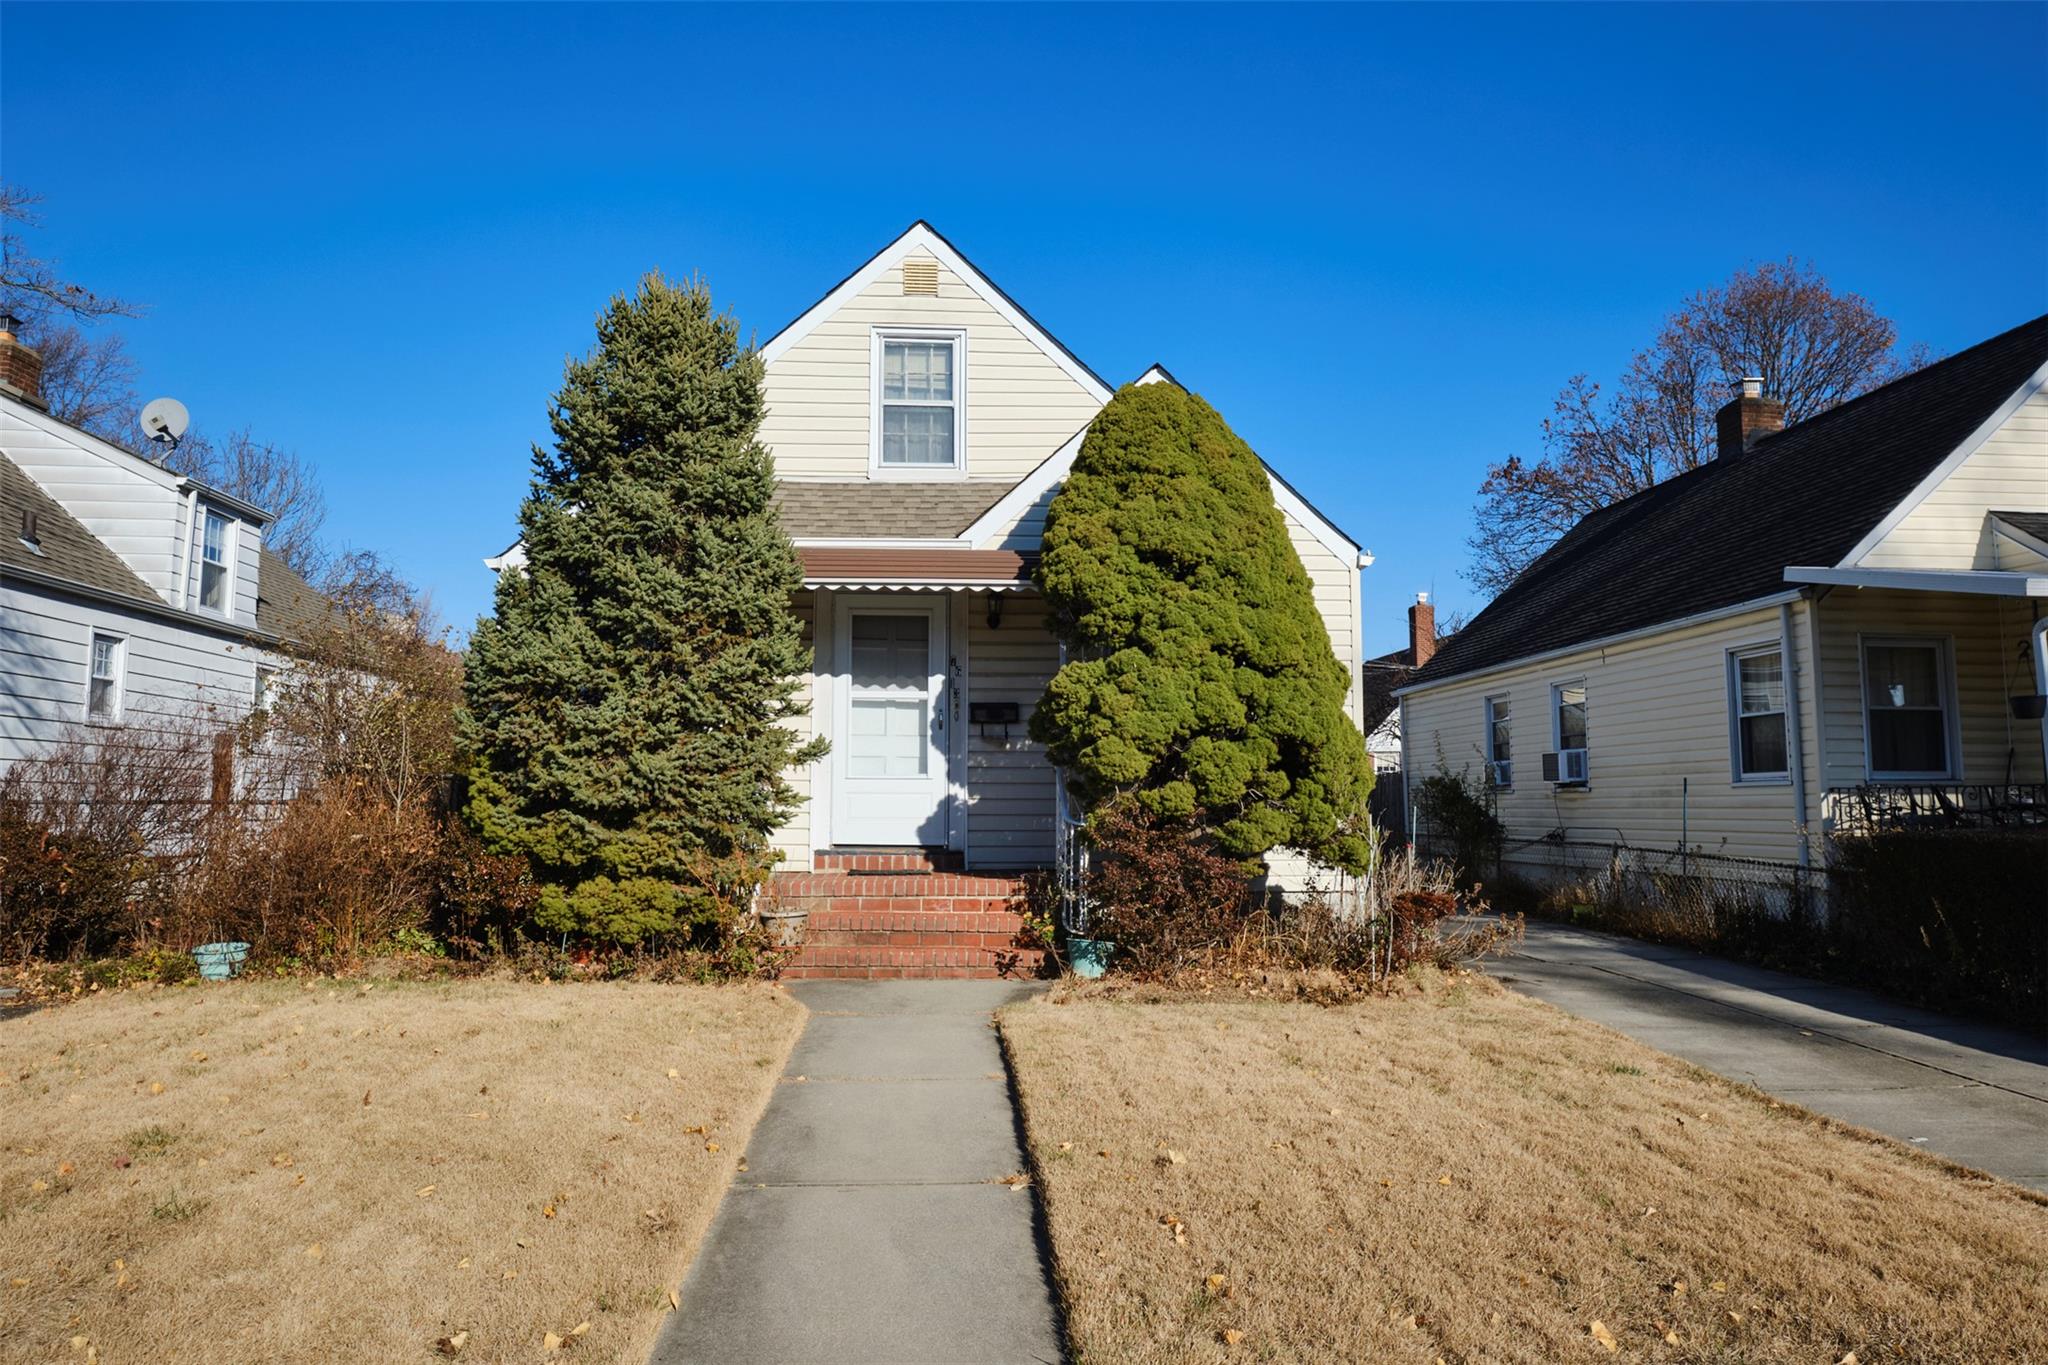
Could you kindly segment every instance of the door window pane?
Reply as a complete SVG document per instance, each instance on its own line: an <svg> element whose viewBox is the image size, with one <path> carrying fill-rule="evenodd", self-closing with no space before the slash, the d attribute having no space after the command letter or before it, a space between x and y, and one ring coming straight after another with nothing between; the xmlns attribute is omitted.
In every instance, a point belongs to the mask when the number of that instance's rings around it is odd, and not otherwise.
<svg viewBox="0 0 2048 1365"><path fill-rule="evenodd" d="M874 778L921 777L927 773L927 701L856 698L851 701L850 732L846 742L849 776Z"/></svg>
<svg viewBox="0 0 2048 1365"><path fill-rule="evenodd" d="M851 623L851 685L856 689L912 688L922 692L929 687L930 674L929 651L930 617L923 615L854 614Z"/></svg>

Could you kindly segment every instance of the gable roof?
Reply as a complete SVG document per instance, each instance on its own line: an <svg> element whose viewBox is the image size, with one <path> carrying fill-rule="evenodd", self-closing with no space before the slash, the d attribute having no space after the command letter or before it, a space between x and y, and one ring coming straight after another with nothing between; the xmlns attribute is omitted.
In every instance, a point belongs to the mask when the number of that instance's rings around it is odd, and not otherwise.
<svg viewBox="0 0 2048 1365"><path fill-rule="evenodd" d="M1787 566L1839 564L2029 384L2037 382L2048 360L2048 316L2043 316L1764 439L1738 457L1710 462L1583 518L1463 629L1447 640L1411 685L1424 684L1786 592Z"/></svg>
<svg viewBox="0 0 2048 1365"><path fill-rule="evenodd" d="M920 218L761 346L762 362L770 364L911 252L921 249L931 254L1101 403L1106 402L1113 390L1096 372L1042 326L1030 314L929 224Z"/></svg>
<svg viewBox="0 0 2048 1365"><path fill-rule="evenodd" d="M950 482L888 481L778 481L774 496L785 532L793 539L879 538L892 539L939 539L956 537L1015 486L1011 480L968 479Z"/></svg>
<svg viewBox="0 0 2048 1365"><path fill-rule="evenodd" d="M0 508L8 509L9 523L0 526L0 569L13 569L56 579L161 609L165 605L156 592L78 520L6 456L0 454ZM37 549L31 549L21 537L21 513L33 513L37 523Z"/></svg>

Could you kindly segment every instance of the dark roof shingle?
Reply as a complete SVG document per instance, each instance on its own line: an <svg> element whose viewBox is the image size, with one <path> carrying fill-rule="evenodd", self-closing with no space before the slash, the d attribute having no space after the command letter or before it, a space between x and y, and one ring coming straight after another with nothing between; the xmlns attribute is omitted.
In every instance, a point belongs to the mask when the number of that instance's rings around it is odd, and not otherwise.
<svg viewBox="0 0 2048 1365"><path fill-rule="evenodd" d="M333 605L273 551L265 547L260 551L258 598L256 608L256 625L260 632L284 640L303 641L328 618Z"/></svg>
<svg viewBox="0 0 2048 1365"><path fill-rule="evenodd" d="M775 498L785 532L793 538L944 538L961 533L1016 485L1012 480L969 479L949 482L875 481L791 481L777 483Z"/></svg>
<svg viewBox="0 0 2048 1365"><path fill-rule="evenodd" d="M1835 565L2048 359L2048 316L2043 316L1760 441L1737 459L1710 462L1583 519L1465 627L1449 639L1412 682L1427 683L1786 591L1784 569L1796 565Z"/></svg>

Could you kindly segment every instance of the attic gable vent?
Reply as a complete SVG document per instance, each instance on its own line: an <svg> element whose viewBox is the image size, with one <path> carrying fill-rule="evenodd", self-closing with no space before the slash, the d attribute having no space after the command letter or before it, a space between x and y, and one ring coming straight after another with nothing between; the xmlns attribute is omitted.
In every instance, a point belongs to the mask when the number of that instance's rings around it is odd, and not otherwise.
<svg viewBox="0 0 2048 1365"><path fill-rule="evenodd" d="M905 259L902 266L903 290L904 295L936 295L938 291L938 262L930 257L911 257Z"/></svg>

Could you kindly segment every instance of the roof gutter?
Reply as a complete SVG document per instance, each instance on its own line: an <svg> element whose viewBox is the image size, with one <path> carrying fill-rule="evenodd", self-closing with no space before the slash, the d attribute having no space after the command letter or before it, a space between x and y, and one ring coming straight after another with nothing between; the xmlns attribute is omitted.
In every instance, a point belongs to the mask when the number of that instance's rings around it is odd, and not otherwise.
<svg viewBox="0 0 2048 1365"><path fill-rule="evenodd" d="M1803 589L1793 589L1629 630L1507 660L1500 663L1414 683L1395 690L1392 695L1398 698L1416 694L1454 682L1462 682L1518 668L1605 648L1651 636L1794 602L1803 595Z"/></svg>
<svg viewBox="0 0 2048 1365"><path fill-rule="evenodd" d="M0 583L16 579L101 604L168 622L220 638L268 646L282 646L284 638L255 627L240 627L156 602L130 597L36 570L12 566L0 567Z"/></svg>

